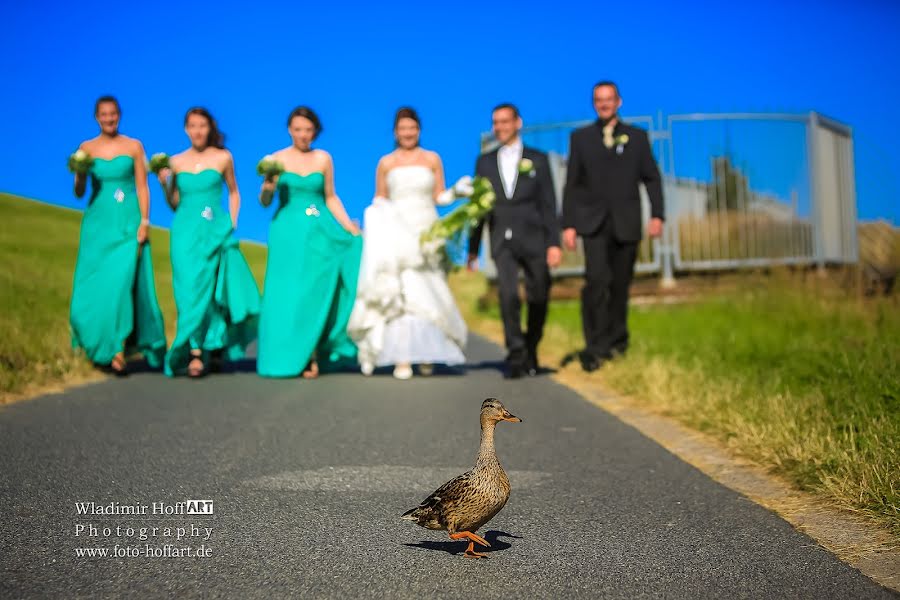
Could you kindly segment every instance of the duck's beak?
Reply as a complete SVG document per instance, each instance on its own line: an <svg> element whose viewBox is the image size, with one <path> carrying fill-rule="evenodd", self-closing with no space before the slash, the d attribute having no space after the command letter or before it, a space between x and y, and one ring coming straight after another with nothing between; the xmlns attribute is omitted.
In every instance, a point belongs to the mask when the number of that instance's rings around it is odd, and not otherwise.
<svg viewBox="0 0 900 600"><path fill-rule="evenodd" d="M504 420L511 422L522 422L522 419L511 414L507 413L507 416L504 417Z"/></svg>

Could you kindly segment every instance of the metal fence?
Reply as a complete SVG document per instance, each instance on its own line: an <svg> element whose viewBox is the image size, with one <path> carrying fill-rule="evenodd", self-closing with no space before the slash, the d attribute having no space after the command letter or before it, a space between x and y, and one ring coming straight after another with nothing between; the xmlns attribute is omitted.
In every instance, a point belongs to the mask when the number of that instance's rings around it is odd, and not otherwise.
<svg viewBox="0 0 900 600"><path fill-rule="evenodd" d="M666 218L662 239L641 241L636 271L646 273L659 273L664 283L673 283L676 272L749 268L779 265L823 265L857 262L858 254L852 132L848 126L813 112L805 114L748 113L659 115L623 117L625 121L647 130L663 177ZM524 142L549 154L560 210L570 132L591 121L531 126L522 130ZM563 265L554 272L558 276L583 274L583 256L580 250L565 255ZM649 216L649 203L642 185L641 198L645 227ZM489 132L482 135L482 150L487 150L496 144ZM495 273L488 251L484 267L490 277Z"/></svg>

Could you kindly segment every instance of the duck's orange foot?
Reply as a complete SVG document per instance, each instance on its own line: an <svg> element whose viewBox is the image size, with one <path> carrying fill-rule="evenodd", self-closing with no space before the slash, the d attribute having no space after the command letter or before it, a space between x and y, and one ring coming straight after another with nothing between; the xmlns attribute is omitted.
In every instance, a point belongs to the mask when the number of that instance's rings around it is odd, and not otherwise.
<svg viewBox="0 0 900 600"><path fill-rule="evenodd" d="M491 547L490 543L483 538L471 532L467 531L464 531L450 534L450 538L456 540L463 539L467 539L471 541L479 544L486 547Z"/></svg>
<svg viewBox="0 0 900 600"><path fill-rule="evenodd" d="M469 531L464 531L450 534L450 538L455 540L464 539L469 539L469 545L465 552L465 557L476 558L490 558L485 554L474 551L474 544L477 543L486 547L490 547L490 543L483 538Z"/></svg>
<svg viewBox="0 0 900 600"><path fill-rule="evenodd" d="M490 557L487 554L474 551L474 542L470 541L469 545L465 552L464 556L470 558L484 558L486 559Z"/></svg>

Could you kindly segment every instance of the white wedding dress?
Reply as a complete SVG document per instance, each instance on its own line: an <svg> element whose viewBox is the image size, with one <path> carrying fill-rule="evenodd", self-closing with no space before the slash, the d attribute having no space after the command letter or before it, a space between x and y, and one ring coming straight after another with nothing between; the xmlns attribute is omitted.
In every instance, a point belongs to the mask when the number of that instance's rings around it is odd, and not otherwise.
<svg viewBox="0 0 900 600"><path fill-rule="evenodd" d="M361 365L384 366L402 363L419 364L438 363L452 365L465 363L463 349L466 343L467 329L449 289L443 270L433 258L423 255L419 241L420 235L438 218L433 199L434 175L430 168L423 166L402 166L391 169L386 175L388 198L376 198L365 211L363 234L364 242L355 304L348 325L349 334L358 347L358 358Z"/></svg>

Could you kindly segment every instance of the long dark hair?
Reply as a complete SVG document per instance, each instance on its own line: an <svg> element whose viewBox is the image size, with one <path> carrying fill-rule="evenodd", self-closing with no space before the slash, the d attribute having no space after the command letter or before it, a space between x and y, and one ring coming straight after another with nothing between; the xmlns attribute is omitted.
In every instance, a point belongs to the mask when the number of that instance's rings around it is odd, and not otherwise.
<svg viewBox="0 0 900 600"><path fill-rule="evenodd" d="M219 129L216 121L209 111L202 107L193 107L186 112L184 120L185 127L191 115L199 115L207 120L210 128L207 140L207 145L213 147L221 149L225 149L225 135Z"/></svg>
<svg viewBox="0 0 900 600"><path fill-rule="evenodd" d="M421 132L421 121L416 110L410 107L402 107L397 110L394 121L394 129L396 129L401 119L407 118L415 121ZM395 141L395 146L399 148L399 142Z"/></svg>

